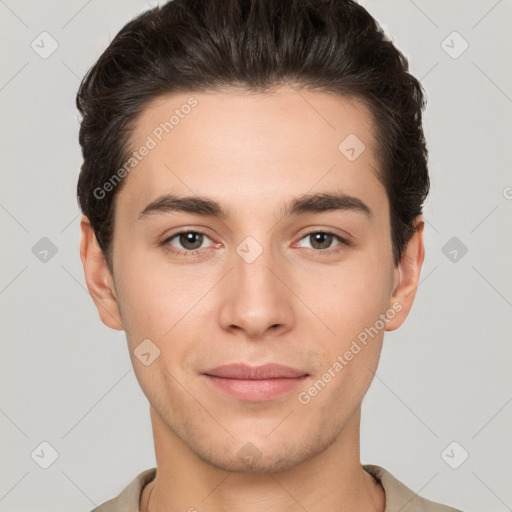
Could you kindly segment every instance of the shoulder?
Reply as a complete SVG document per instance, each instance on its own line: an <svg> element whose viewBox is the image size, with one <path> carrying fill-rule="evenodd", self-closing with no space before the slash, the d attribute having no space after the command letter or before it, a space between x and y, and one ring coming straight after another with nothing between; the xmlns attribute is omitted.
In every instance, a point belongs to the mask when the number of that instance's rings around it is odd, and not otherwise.
<svg viewBox="0 0 512 512"><path fill-rule="evenodd" d="M156 475L156 468L152 468L144 471L136 476L122 491L118 496L107 501L97 507L90 512L139 512L139 508L140 498L143 490L146 485L153 480Z"/></svg>
<svg viewBox="0 0 512 512"><path fill-rule="evenodd" d="M385 492L386 498L386 504L384 512L461 512L460 510L425 499L414 492L392 475L390 472L379 466L373 465L363 465L363 469L369 473L380 482Z"/></svg>

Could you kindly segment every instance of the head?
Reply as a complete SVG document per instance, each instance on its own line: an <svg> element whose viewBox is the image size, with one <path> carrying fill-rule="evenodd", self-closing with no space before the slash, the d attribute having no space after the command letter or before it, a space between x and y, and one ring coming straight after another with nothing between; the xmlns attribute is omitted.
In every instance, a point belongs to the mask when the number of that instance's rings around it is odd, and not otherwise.
<svg viewBox="0 0 512 512"><path fill-rule="evenodd" d="M364 8L350 0L175 0L141 14L122 29L83 80L76 101L83 118L79 135L84 160L78 182L78 200L83 213L81 254L89 289L105 325L125 330L136 375L157 419L196 454L225 469L238 470L246 466L236 454L247 442L257 447L260 454L252 470L285 469L322 451L355 418L378 363L384 332L400 327L412 306L423 256L421 207L428 193L427 153L422 128L423 92L417 80L409 74L407 62ZM309 376L302 387L269 401L242 401L212 389L202 375L213 367L234 361L254 365L276 362L299 368ZM301 425L286 421L268 436L292 406L301 415ZM153 354L147 366L136 356L139 346Z"/></svg>

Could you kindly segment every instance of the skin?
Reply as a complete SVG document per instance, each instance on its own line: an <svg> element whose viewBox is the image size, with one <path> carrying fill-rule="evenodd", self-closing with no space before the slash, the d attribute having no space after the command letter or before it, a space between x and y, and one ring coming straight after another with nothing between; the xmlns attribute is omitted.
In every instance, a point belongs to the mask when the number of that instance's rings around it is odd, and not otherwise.
<svg viewBox="0 0 512 512"><path fill-rule="evenodd" d="M149 402L157 464L157 476L143 491L141 511L243 510L247 512L384 510L386 496L381 486L361 467L359 445L361 402L371 382L378 363L385 331L396 330L405 320L413 304L424 255L422 218L398 265L393 265L388 198L377 174L379 168L371 118L361 102L316 91L298 91L284 85L272 93L253 95L234 90L173 95L160 98L145 108L132 135L133 147L140 147L153 130L192 95L199 103L127 176L117 196L113 250L114 276L110 274L87 217L82 217L81 257L87 285L103 322L112 329L125 330L135 374ZM255 365L277 362L304 370L311 376L304 385L269 401L251 402L236 399L211 387L200 372L232 361ZM282 218L283 206L301 194L342 190L362 200L374 212L371 218L357 211L329 211ZM358 334L396 304L402 307L377 335L305 406L296 399L299 392L308 389L349 347ZM207 196L231 211L226 219L181 212L169 212L136 220L145 206L163 193ZM159 244L177 232L196 230L207 232L198 254L175 255ZM337 148L348 134L355 134L367 147L355 161L349 161ZM236 247L250 235L264 248L260 256L250 264L237 254ZM160 356L146 367L134 354L135 348L147 337L160 349ZM321 231L351 239L352 245L344 246L335 238L321 247L310 234ZM250 441L260 454L251 464L237 456L240 449ZM192 246L175 237L166 247L189 252Z"/></svg>

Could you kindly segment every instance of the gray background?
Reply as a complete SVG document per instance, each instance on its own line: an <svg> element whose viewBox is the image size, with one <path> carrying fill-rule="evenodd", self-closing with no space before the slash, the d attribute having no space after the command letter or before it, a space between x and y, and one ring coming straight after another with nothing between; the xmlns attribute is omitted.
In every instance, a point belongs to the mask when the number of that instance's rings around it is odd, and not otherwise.
<svg viewBox="0 0 512 512"><path fill-rule="evenodd" d="M362 462L383 465L417 493L471 512L512 510L512 436L512 382L510 378L512 317L511 227L512 201L511 148L512 136L511 0L366 0L362 2L410 59L410 70L421 80L429 99L424 124L430 152L431 194L425 208L427 254L414 308L402 328L386 335L379 371L363 404ZM86 288L79 253L79 213L75 193L81 158L78 142L78 114L73 103L79 81L124 23L156 2L80 0L55 2L0 0L0 47L1 161L0 224L2 229L0 291L2 345L0 410L1 446L0 511L86 511L119 493L139 472L155 465L148 404L134 376L123 334L103 326ZM48 52L52 43L45 31L59 44L54 53L44 59L30 46L33 41ZM59 456L46 470L39 466L51 463L52 448L40 444L47 441ZM48 244L48 238L58 252L40 253ZM465 40L470 46L460 56ZM470 455L461 465L465 449Z"/></svg>

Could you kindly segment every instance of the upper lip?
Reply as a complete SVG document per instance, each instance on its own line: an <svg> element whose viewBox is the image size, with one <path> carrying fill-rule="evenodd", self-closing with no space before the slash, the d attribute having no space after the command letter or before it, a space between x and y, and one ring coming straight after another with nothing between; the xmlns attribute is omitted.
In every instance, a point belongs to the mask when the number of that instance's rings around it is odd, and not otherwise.
<svg viewBox="0 0 512 512"><path fill-rule="evenodd" d="M259 380L277 378L295 378L307 375L307 372L281 364L270 363L259 366L252 366L244 364L227 364L219 366L204 372L205 375L227 378L253 380Z"/></svg>

